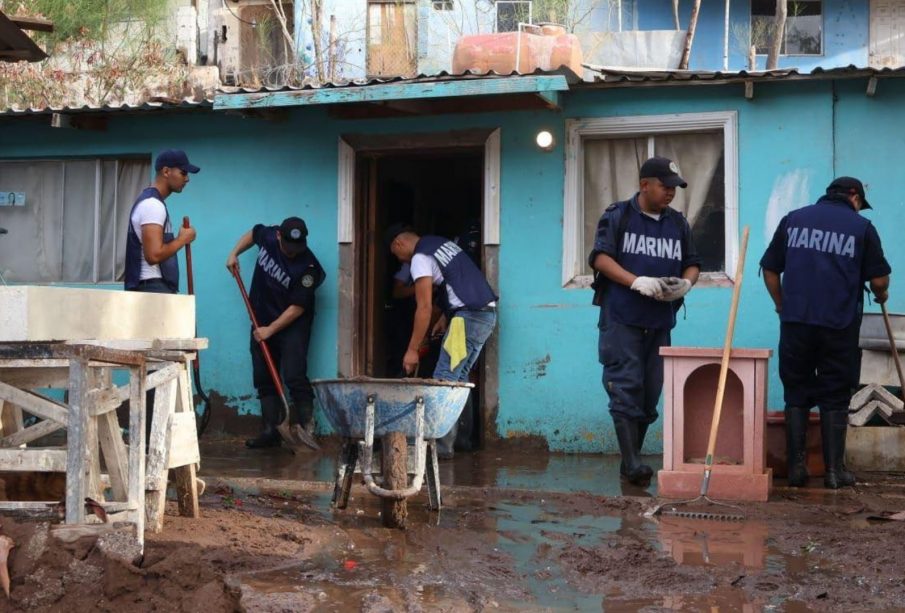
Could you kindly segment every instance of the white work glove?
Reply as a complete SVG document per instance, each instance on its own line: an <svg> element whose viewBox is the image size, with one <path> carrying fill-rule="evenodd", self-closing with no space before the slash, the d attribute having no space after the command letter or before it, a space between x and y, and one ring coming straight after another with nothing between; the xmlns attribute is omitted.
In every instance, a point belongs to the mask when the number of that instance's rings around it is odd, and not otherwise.
<svg viewBox="0 0 905 613"><path fill-rule="evenodd" d="M629 288L640 293L645 296L660 300L665 287L662 278L639 276L633 282Z"/></svg>
<svg viewBox="0 0 905 613"><path fill-rule="evenodd" d="M674 277L661 277L659 280L663 283L664 289L661 296L656 299L663 301L671 302L679 299L683 297L691 290L692 286L691 282L687 279Z"/></svg>

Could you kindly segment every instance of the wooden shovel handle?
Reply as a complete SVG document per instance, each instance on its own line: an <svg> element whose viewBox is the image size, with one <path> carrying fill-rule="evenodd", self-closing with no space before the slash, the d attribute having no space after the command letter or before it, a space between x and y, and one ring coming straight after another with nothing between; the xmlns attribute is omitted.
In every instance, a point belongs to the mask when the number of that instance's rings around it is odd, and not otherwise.
<svg viewBox="0 0 905 613"><path fill-rule="evenodd" d="M880 304L884 323L890 344L890 348L900 383L900 396L905 397L905 376L903 376L903 371L901 361L898 352L887 309L885 303Z"/></svg>
<svg viewBox="0 0 905 613"><path fill-rule="evenodd" d="M708 470L712 467L716 444L718 430L723 404L733 338L742 284L745 259L749 235L749 229L746 225L743 230L739 256L736 269L732 299L724 344L717 390L705 461L705 465Z"/></svg>

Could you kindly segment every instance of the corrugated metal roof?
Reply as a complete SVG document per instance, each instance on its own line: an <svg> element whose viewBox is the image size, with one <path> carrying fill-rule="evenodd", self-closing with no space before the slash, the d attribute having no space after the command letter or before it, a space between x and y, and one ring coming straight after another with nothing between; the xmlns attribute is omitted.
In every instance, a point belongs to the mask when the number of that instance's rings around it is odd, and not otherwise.
<svg viewBox="0 0 905 613"><path fill-rule="evenodd" d="M444 71L434 74L420 74L410 77L375 77L364 79L354 79L338 80L319 84L313 81L309 81L299 86L286 85L277 87L263 86L258 88L240 87L221 87L217 92L224 94L248 94L311 90L329 88L335 88L373 86L384 84L407 83L424 83L486 79L517 78L521 77L563 75L571 83L580 82L580 77L570 70L564 67L553 71L536 70L530 73L520 73L514 72L506 74L492 71L484 72L466 71L462 73L452 73Z"/></svg>
<svg viewBox="0 0 905 613"><path fill-rule="evenodd" d="M802 72L794 68L765 71L719 71L628 69L589 65L584 66L595 74L593 81L582 83L585 87L673 84L691 85L696 84L721 84L737 82L763 82L789 80L817 80L868 77L905 77L905 67L876 69L859 67L852 65L830 69L817 68L810 72Z"/></svg>
<svg viewBox="0 0 905 613"><path fill-rule="evenodd" d="M10 108L0 112L0 117L34 115L48 115L54 113L76 114L85 113L101 113L161 111L210 109L213 105L213 100L209 98L202 100L187 98L179 100L174 100L158 98L154 98L141 104L108 104L96 106L89 105L34 108Z"/></svg>

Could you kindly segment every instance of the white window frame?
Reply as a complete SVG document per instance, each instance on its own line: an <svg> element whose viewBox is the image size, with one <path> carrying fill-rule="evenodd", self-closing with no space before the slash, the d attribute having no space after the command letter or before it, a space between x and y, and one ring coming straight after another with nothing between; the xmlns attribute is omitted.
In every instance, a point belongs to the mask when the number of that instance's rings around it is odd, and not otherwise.
<svg viewBox="0 0 905 613"><path fill-rule="evenodd" d="M563 288L585 288L591 285L592 275L586 261L587 253L581 252L584 224L584 141L592 138L641 137L721 129L724 137L725 209L725 255L723 272L701 273L700 285L725 285L732 281L738 257L739 243L738 194L738 120L736 111L640 116L629 116L566 120L564 208L563 206L563 251L562 282Z"/></svg>

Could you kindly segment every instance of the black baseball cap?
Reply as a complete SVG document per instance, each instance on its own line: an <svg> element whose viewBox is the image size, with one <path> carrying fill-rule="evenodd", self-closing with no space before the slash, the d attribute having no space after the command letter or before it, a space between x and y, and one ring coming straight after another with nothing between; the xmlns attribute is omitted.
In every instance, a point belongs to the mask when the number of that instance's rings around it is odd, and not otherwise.
<svg viewBox="0 0 905 613"><path fill-rule="evenodd" d="M862 182L856 178L844 176L834 179L825 192L829 195L832 194L840 194L848 196L853 192L859 196L862 202L862 209L872 209L866 198L864 188Z"/></svg>
<svg viewBox="0 0 905 613"><path fill-rule="evenodd" d="M667 187L678 187L687 188L687 182L678 174L679 170L676 163L664 157L652 157L643 163L640 170L639 178L656 178Z"/></svg>
<svg viewBox="0 0 905 613"><path fill-rule="evenodd" d="M387 228L384 234L384 239L385 245L389 248L397 236L405 232L411 232L413 231L411 227L402 223L394 223Z"/></svg>
<svg viewBox="0 0 905 613"><path fill-rule="evenodd" d="M282 222L279 228L280 232L282 247L291 256L304 252L307 247L307 242L308 230L304 220L298 217L289 217Z"/></svg>
<svg viewBox="0 0 905 613"><path fill-rule="evenodd" d="M158 156L155 163L155 171L159 171L164 167L180 169L188 173L198 173L200 168L190 163L186 153L181 150L175 150L172 149L161 152Z"/></svg>

